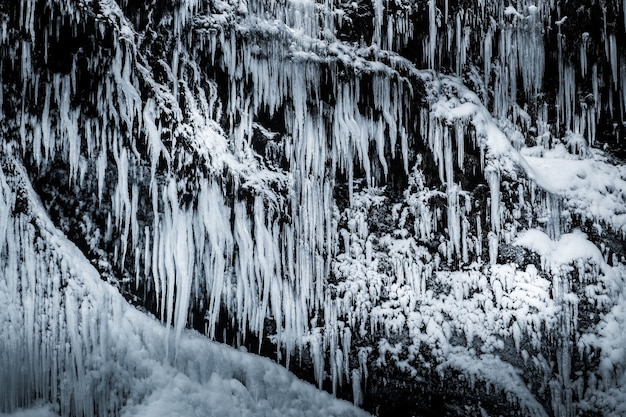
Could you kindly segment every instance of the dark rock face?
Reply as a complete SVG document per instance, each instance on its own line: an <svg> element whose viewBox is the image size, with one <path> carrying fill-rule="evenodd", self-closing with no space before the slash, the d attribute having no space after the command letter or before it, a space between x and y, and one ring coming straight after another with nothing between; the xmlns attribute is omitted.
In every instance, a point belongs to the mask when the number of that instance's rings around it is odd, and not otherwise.
<svg viewBox="0 0 626 417"><path fill-rule="evenodd" d="M623 395L624 356L611 351L624 339L610 330L623 323L618 307L623 300L626 171L623 167L626 100L625 9L620 2L520 3L505 8L500 2L446 1L343 2L95 1L0 1L1 116L3 169L12 164L22 165L55 226L72 240L106 280L120 289L131 302L174 328L177 339L184 327L194 327L213 339L257 351L288 365L298 375L379 415L552 415L620 415L611 397Z"/></svg>

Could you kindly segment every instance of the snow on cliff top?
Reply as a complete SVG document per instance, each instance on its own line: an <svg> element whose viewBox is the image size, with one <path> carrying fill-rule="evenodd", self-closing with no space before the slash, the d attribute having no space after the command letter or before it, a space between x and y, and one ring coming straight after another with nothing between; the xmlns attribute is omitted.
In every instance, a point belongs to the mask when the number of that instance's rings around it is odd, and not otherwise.
<svg viewBox="0 0 626 417"><path fill-rule="evenodd" d="M589 220L594 221L597 232L601 234L603 225L607 225L623 237L626 236L626 166L612 163L608 159L604 152L591 148L587 148L582 158L577 158L566 150L563 145L558 145L549 151L541 150L541 156L539 156L536 148L526 148L521 151L525 159L541 179L542 183L547 185L548 190L564 198L564 208L582 217L582 221Z"/></svg>
<svg viewBox="0 0 626 417"><path fill-rule="evenodd" d="M560 266L569 264L579 259L591 259L599 265L604 265L602 254L598 248L591 242L587 239L587 235L577 230L571 233L562 235L558 241L552 241L548 235L542 231L536 229L532 229L521 233L515 243L532 250L540 255L546 265L557 271Z"/></svg>

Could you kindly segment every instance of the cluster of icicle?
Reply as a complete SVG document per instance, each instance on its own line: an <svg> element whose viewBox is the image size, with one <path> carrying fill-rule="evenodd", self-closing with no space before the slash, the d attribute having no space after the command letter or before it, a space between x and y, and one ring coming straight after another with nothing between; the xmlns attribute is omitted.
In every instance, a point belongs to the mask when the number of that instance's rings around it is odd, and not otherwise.
<svg viewBox="0 0 626 417"><path fill-rule="evenodd" d="M395 204L391 209L394 226L386 233L372 233L368 231L367 213L376 208L383 210L390 203L381 189L359 193L354 206L345 212L346 228L341 230L346 245L333 266L339 282L333 285L339 302L332 312L333 319L365 338L371 332L378 335L377 346L359 347L358 357L373 357L376 366L387 367L391 363L407 375L420 376L435 371L441 375L450 369L461 372L472 387L479 381L499 392L504 392L513 404L526 415L546 416L544 409L517 375L518 371L504 359L512 353L504 348L507 340L513 344L515 353L532 371L550 378L547 359L534 353L542 348L549 334L561 332L558 326L559 309L550 294L550 284L532 264L524 271L512 265L494 265L486 272L471 266L467 271L440 271L439 267L446 253L446 242L442 242L439 252L433 255L423 244L419 234L432 232L433 223L418 220L420 215L429 220L439 215L425 203L438 192L423 187L423 174L417 168L412 175L411 185L404 201ZM413 215L417 218L411 229L409 220ZM530 306L526 299L534 300Z"/></svg>
<svg viewBox="0 0 626 417"><path fill-rule="evenodd" d="M333 265L337 283L330 284L339 300L330 311L333 320L362 337L378 334L377 345L358 348L358 357L373 357L376 366L387 367L391 361L399 370L410 375L428 375L432 368L442 375L450 369L461 372L472 387L478 380L502 393L526 415L543 416L550 407L554 415L571 416L584 410L600 410L607 415L620 415L621 411L607 398L621 398L622 371L625 357L613 349L623 338L620 332L610 335L624 319L614 317L624 311L621 302L624 265L613 259L614 268L608 265L610 257L578 230L558 229L558 221L546 219L546 233L536 229L502 236L504 242L534 250L540 255L541 263L537 265L498 264L483 268L475 263L463 269L450 271L440 268L449 252L449 243L442 239L435 255L423 243L433 241L441 212L427 204L432 198L443 197L440 192L424 187L424 174L417 163L402 201L394 203L381 187L359 192L352 207L343 211L340 231L344 244ZM520 198L509 200L515 211L528 212L529 204L548 204L537 211L547 215L560 210L546 199L536 196L525 202L520 185ZM390 215L392 226L383 231L370 232L372 211ZM529 227L521 215L516 215L505 223L523 229ZM533 388L519 379L519 371L512 363L523 363L522 374L532 381ZM590 307L596 319L606 315L597 326L588 324ZM544 391L548 404L538 404L538 393ZM464 248L472 243L465 234L461 241ZM599 357L600 365L581 363Z"/></svg>
<svg viewBox="0 0 626 417"><path fill-rule="evenodd" d="M25 171L6 158L0 171L0 258L0 299L5 307L0 315L1 327L0 358L3 364L0 368L0 410L10 412L21 407L30 407L39 401L57 403L60 415L107 415L108 411L120 407L129 388L122 383L106 385L105 380L117 371L123 381L122 369L114 369L113 358L116 354L110 347L110 324L121 317L105 291L92 293L89 288L81 284L85 271L80 269L81 262L70 263L76 254L61 249L56 245L63 239L47 220L36 215L30 202L20 203L20 199L36 201L35 196L24 187ZM70 280L71 276L78 276L77 280ZM95 375L100 372L100 382Z"/></svg>
<svg viewBox="0 0 626 417"><path fill-rule="evenodd" d="M442 62L452 62L456 73L461 75L472 62L470 55L477 52L482 64L483 85L493 90L493 97L489 98L485 91L480 93L495 117L516 120L519 116L518 102L521 96L536 118L537 134L540 138L549 131L549 126L582 135L593 145L596 135L596 126L600 117L606 117L620 123L626 110L626 73L624 48L619 39L626 27L626 5L619 1L596 4L592 10L576 9L573 16L567 16L560 6L551 1L517 1L510 4L480 1L461 6L454 3L454 7L446 0L444 7L436 0L429 0L429 35L423 37L424 64L431 68L439 68ZM557 90L554 104L542 94L547 62L554 60L545 52L546 39L555 35L556 39ZM579 27L567 32L568 26L577 24L572 20L590 18L585 13L602 14L603 27L579 33ZM566 42L576 48L576 54L567 49ZM566 33L574 33L575 39L567 39ZM556 108L548 116L548 105ZM615 24L608 25L607 20L615 18ZM478 51L470 49L478 44Z"/></svg>
<svg viewBox="0 0 626 417"><path fill-rule="evenodd" d="M500 198L501 171L509 169L507 158L516 152L478 98L453 77L440 77L433 71L417 71L411 62L380 50L400 50L416 35L410 21L411 7L394 15L384 13L389 3L374 1L375 28L371 48L342 44L332 35L348 15L334 3L249 1L236 3L187 1L175 5L171 22L172 48L158 64L164 79L153 79L154 70L138 48L139 38L115 1L84 2L48 1L51 20L45 23L35 17L36 0L20 0L18 28L3 26L0 47L19 60L22 103L16 122L16 140L23 155L43 171L51 161L62 160L69 168L69 183L90 186L94 177L99 200L111 205L105 236L115 236L115 261L154 291L163 322L173 325L177 339L186 324L192 304L205 299L208 336L214 337L222 303L243 335L248 331L263 337L264 321L270 316L276 324L276 341L287 357L308 344L320 386L329 368L334 388L344 379L353 380L358 403L361 380L367 375L365 352L358 356L359 369L350 369L352 323L346 327L338 317L347 314L325 285L339 247L334 191L337 172L347 177L351 202L355 177L362 177L370 187L384 182L391 164L400 164L408 174L410 146L423 139L435 158L447 203L445 223L441 214L423 220L424 239L432 229L447 230L449 238L443 251L450 262L469 263L482 257L482 218L473 216L467 193L462 190L454 172L463 168L466 134L487 159L483 166L490 193L490 209L483 215L490 226L488 256L495 264L503 216ZM517 12L490 4L472 12L440 13L433 0L428 5L430 27L423 41L427 66L437 68L443 54L454 56L458 74L463 70L474 35L479 37L484 63L482 85L494 88L494 115L526 114L516 106L518 72L526 95L539 91L543 73L542 26L548 18L549 4L520 6ZM35 44L35 32L44 31L44 40L58 37L58 24L81 25L88 19L98 24L93 41L112 38L113 52L97 51L88 57L90 70L110 67L89 96L98 116L92 117L73 101L80 76L76 61L67 74L40 71L34 64L35 52L47 57L46 44ZM572 100L576 89L571 65L562 63L559 115L568 128L591 131L597 116L594 106L583 114ZM263 117L281 118L286 128L281 137L265 131L267 141L276 145L286 161L286 169L271 168L254 156L252 143ZM416 80L426 83L428 107L420 112L414 103ZM190 168L194 171L190 204L184 202L188 190L182 185ZM227 74L227 85L217 85L210 75L218 70ZM608 40L611 62L618 62L616 40ZM426 267L411 279L418 283L431 273ZM472 30L484 21L490 22L481 34ZM89 17L86 11L98 3L98 15ZM199 62L209 62L215 70L200 67ZM139 221L140 207L148 213Z"/></svg>

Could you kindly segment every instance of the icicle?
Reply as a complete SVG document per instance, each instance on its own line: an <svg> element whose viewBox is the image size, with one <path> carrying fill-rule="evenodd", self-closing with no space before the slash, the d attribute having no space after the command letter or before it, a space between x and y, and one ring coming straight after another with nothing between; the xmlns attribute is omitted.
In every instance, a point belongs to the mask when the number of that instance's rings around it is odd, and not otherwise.
<svg viewBox="0 0 626 417"><path fill-rule="evenodd" d="M581 35L580 52L581 77L586 78L587 68L587 50L589 38L589 32L585 32Z"/></svg>
<svg viewBox="0 0 626 417"><path fill-rule="evenodd" d="M488 234L489 256L489 261L491 265L495 265L497 263L498 249L499 239L496 233L492 231L491 230Z"/></svg>
<svg viewBox="0 0 626 417"><path fill-rule="evenodd" d="M469 238L468 235L470 226L469 222L465 216L463 216L461 224L461 240L462 244L461 246L462 262L465 264L469 263L469 247L468 242Z"/></svg>
<svg viewBox="0 0 626 417"><path fill-rule="evenodd" d="M500 173L496 168L488 167L485 171L485 176L489 184L491 204L490 207L491 231L493 231L498 238L500 230Z"/></svg>
<svg viewBox="0 0 626 417"><path fill-rule="evenodd" d="M492 20L484 37L483 44L483 61L484 83L485 86L489 86L490 84L491 62L492 56L492 48L494 28L494 24L493 20Z"/></svg>
<svg viewBox="0 0 626 417"><path fill-rule="evenodd" d="M561 219L560 221L561 211L560 200L558 196L550 193L547 193L545 198L546 200L548 215L547 231L551 239L556 240L560 239L561 231Z"/></svg>
<svg viewBox="0 0 626 417"><path fill-rule="evenodd" d="M373 0L374 5L374 32L372 40L372 44L380 46L381 44L381 33L383 18L384 7L383 6L382 0Z"/></svg>
<svg viewBox="0 0 626 417"><path fill-rule="evenodd" d="M482 255L482 225L481 220L480 213L476 213L476 235L475 250L477 258L481 259L480 258Z"/></svg>
<svg viewBox="0 0 626 417"><path fill-rule="evenodd" d="M129 193L129 171L129 163L126 148L122 148L121 152L118 154L114 147L114 152L118 170L118 181L113 200L113 216L118 222L117 226L122 232L121 240L122 248L122 252L120 261L120 265L124 265L127 249L130 226L132 206Z"/></svg>
<svg viewBox="0 0 626 417"><path fill-rule="evenodd" d="M450 237L450 244L453 249L456 256L459 257L461 252L461 225L459 205L459 188L457 184L448 184L447 195L448 211L447 215L448 221L448 230Z"/></svg>
<svg viewBox="0 0 626 417"><path fill-rule="evenodd" d="M436 0L429 0L429 24L428 47L426 56L427 64L428 68L433 69L435 68L435 55L437 39L437 32L436 9Z"/></svg>
<svg viewBox="0 0 626 417"><path fill-rule="evenodd" d="M613 87L616 91L618 88L618 80L619 74L617 69L618 67L618 60L616 39L615 34L611 33L608 37L609 59L610 64Z"/></svg>
<svg viewBox="0 0 626 417"><path fill-rule="evenodd" d="M352 369L352 377L353 403L357 406L361 406L363 402L364 398L362 389L361 374L361 369Z"/></svg>

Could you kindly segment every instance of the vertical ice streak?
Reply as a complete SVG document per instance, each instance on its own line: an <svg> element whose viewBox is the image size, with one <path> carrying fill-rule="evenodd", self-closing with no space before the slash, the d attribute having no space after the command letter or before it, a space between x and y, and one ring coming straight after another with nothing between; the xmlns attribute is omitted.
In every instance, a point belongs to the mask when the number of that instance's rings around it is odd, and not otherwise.
<svg viewBox="0 0 626 417"><path fill-rule="evenodd" d="M500 192L500 173L497 168L487 167L485 174L488 182L490 193L490 211L491 229L498 237L501 225L500 214L501 195Z"/></svg>
<svg viewBox="0 0 626 417"><path fill-rule="evenodd" d="M437 35L436 6L436 0L429 0L428 5L428 14L429 26L428 39L427 60L427 64L428 68L433 69L435 68L436 52Z"/></svg>

